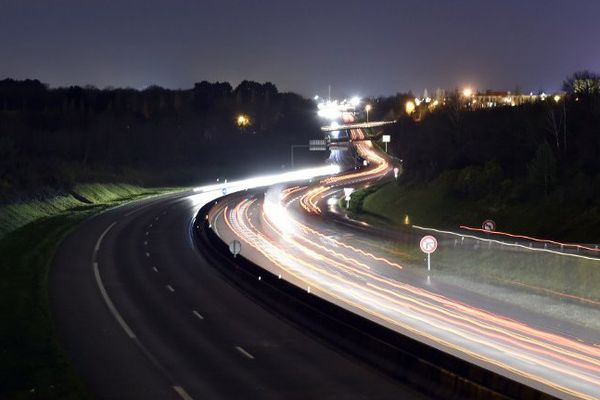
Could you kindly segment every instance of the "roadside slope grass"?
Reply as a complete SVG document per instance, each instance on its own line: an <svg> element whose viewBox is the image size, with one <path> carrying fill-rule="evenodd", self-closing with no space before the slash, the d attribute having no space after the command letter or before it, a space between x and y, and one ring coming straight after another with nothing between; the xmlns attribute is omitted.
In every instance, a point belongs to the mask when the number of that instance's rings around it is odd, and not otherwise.
<svg viewBox="0 0 600 400"><path fill-rule="evenodd" d="M48 268L55 251L62 239L85 219L108 208L136 198L173 191L169 189L149 189L130 185L110 184L88 184L75 187L76 196L86 198L85 203L72 196L61 196L51 200L12 205L0 209L0 398L15 399L80 399L89 397L62 351L53 330L49 312L47 285Z"/></svg>
<svg viewBox="0 0 600 400"><path fill-rule="evenodd" d="M458 238L438 234L438 239L443 240L436 255L436 269L455 276L493 283L501 283L511 286L518 285L552 291L595 301L600 301L600 262L539 252L515 251L507 246L491 245L468 239L463 242ZM549 229L544 223L556 226L571 224L561 221L565 214L543 204L539 204L536 212L523 205L495 210L477 202L459 201L447 195L446 189L441 185L413 188L406 188L391 182L358 193L356 198L361 204L355 204L353 212L360 218L374 216L369 222L392 226L396 229L406 229L405 220L408 215L411 224L437 228L446 228L456 231L460 224L479 226L483 220L490 217L496 219L505 230L521 232L528 223L532 231ZM400 252L417 257L420 253L416 243L423 232L413 232L416 238L414 244L397 243L393 246Z"/></svg>
<svg viewBox="0 0 600 400"><path fill-rule="evenodd" d="M481 200L458 199L450 193L448 185L442 179L424 185L414 186L399 185L394 182L385 183L374 188L369 188L370 193L362 198L357 210L364 213L384 218L393 225L402 225L407 214L411 224L456 230L460 225L480 227L483 221L489 218L496 220L498 230L569 242L584 243L600 243L600 208L593 207L589 208L580 205L556 201L552 199L541 199L527 203L517 203L491 193ZM357 191L357 198L361 197L361 191Z"/></svg>

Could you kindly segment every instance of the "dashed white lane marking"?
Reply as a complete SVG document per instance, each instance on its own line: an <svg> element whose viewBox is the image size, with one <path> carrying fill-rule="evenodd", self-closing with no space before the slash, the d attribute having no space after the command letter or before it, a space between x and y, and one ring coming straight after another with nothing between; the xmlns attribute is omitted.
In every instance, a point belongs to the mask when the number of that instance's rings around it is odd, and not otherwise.
<svg viewBox="0 0 600 400"><path fill-rule="evenodd" d="M155 266L152 267L153 271L158 273L158 268Z"/></svg>
<svg viewBox="0 0 600 400"><path fill-rule="evenodd" d="M147 246L148 245L148 241L144 241L144 245Z"/></svg>
<svg viewBox="0 0 600 400"><path fill-rule="evenodd" d="M201 320L204 320L204 317L199 313L197 312L199 311L193 310L193 314L198 318Z"/></svg>
<svg viewBox="0 0 600 400"><path fill-rule="evenodd" d="M146 257L150 257L150 253L146 252L145 255Z"/></svg>
<svg viewBox="0 0 600 400"><path fill-rule="evenodd" d="M240 346L236 346L236 350L237 350L245 356L250 359L254 359L255 357L251 354L241 347Z"/></svg>
<svg viewBox="0 0 600 400"><path fill-rule="evenodd" d="M147 232L146 230L145 235L148 236L149 234L148 230Z"/></svg>
<svg viewBox="0 0 600 400"><path fill-rule="evenodd" d="M129 338L133 340L141 351L148 357L153 364L167 376L167 378L173 382L172 378L168 372L160 363L145 347L142 343L138 341L136 336L116 308L108 294L103 283L99 271L98 264L96 258L102 242L107 233L116 225L117 221L115 221L105 229L105 231L101 234L94 247L94 251L92 257L92 261L94 276L99 290L106 305L113 316L125 332ZM174 385L173 388L176 393L184 400L194 400L180 385ZM158 272L155 266L154 269ZM174 290L171 286L171 290L174 291Z"/></svg>
<svg viewBox="0 0 600 400"><path fill-rule="evenodd" d="M166 288L171 292L175 292L175 289L170 285L166 285Z"/></svg>
<svg viewBox="0 0 600 400"><path fill-rule="evenodd" d="M191 396L180 386L173 386L173 388L178 395L184 400L193 400Z"/></svg>

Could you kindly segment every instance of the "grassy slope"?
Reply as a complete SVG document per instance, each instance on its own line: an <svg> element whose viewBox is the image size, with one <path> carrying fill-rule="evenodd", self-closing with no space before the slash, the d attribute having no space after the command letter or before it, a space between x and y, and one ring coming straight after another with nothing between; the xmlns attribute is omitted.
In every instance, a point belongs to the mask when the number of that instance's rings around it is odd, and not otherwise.
<svg viewBox="0 0 600 400"><path fill-rule="evenodd" d="M58 245L64 237L85 219L109 207L143 196L165 192L166 190L148 189L127 185L89 184L78 186L76 191L94 204L82 203L71 196L58 197L52 200L13 205L0 209L0 398L21 399L33 398L56 399L76 399L89 397L62 352L54 335L49 313L47 289L47 276L49 264Z"/></svg>
<svg viewBox="0 0 600 400"><path fill-rule="evenodd" d="M448 190L443 183L434 183L427 186L406 188L391 182L380 186L366 197L360 206L363 212L382 217L395 224L402 224L406 215L410 217L411 224L443 228L455 229L460 225L479 227L484 220L490 218L494 219L498 226L498 230L566 241L587 243L600 241L600 210L595 208L582 210L564 203L548 200L544 200L531 204L505 204L501 206L495 205L493 199L486 199L479 201L460 200L448 195Z"/></svg>
<svg viewBox="0 0 600 400"><path fill-rule="evenodd" d="M494 248L488 250L486 246L473 245L474 241L464 248L442 248L436 254L437 268L452 274L490 281L511 281L596 300L600 300L600 269L597 262L538 253L532 254L496 252ZM460 202L447 196L444 187L434 186L426 188L406 189L392 182L367 190L366 196L356 196L362 199L362 204L354 204L354 211L369 216L379 217L371 222L387 223L399 228L404 226L405 216L409 216L411 224L431 227L456 229L460 224L477 226L493 212L481 204L473 202ZM537 210L521 206L501 211L491 217L498 218L507 230L522 232L528 224L537 225L534 229L546 230L550 226L561 225L564 214L557 210L539 205ZM404 252L413 252L415 256L419 254L418 249L397 245Z"/></svg>

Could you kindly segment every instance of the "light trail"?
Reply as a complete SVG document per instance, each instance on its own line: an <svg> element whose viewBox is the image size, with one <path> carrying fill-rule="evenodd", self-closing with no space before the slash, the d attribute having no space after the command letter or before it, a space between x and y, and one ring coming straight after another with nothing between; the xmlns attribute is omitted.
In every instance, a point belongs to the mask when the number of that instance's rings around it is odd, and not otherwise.
<svg viewBox="0 0 600 400"><path fill-rule="evenodd" d="M312 250L306 251L304 246L299 246L286 234L276 231L274 236L285 238L289 246L281 247L280 243L268 237L251 222L247 211L256 201L243 200L232 212L227 212L230 230L244 234L246 241L288 274L300 279L305 287L310 286L326 295L348 303L348 293L353 293L348 304L367 312L378 320L393 321L395 325L458 351L474 356L478 359L530 379L536 377L525 370L516 368L512 365L499 362L495 357L487 357L479 353L473 353L468 347L458 346L449 341L440 339L428 332L414 329L411 321L416 321L435 333L445 332L461 338L469 344L477 344L488 352L494 351L533 366L542 367L590 384L597 382L600 352L596 347L583 344L557 336L555 341L553 336L520 323L496 316L407 285L394 285L388 289L381 287L381 283L390 281L365 271L353 269ZM545 380L538 377L537 381L544 381L561 392L575 394L582 398L593 398ZM375 278L376 283L356 281L357 276ZM580 373L574 368L565 368L565 364L585 369L589 373ZM509 332L509 327L523 333ZM542 339L552 341L547 344ZM405 290L407 295L398 291ZM340 275L345 269L346 275ZM534 339L526 335L539 337ZM514 349L521 348L522 353ZM390 313L396 314L390 318ZM306 260L312 258L313 262Z"/></svg>
<svg viewBox="0 0 600 400"><path fill-rule="evenodd" d="M563 247L571 248L580 249L593 252L600 252L600 249L597 247L592 248L584 245L572 243L566 243L555 241L554 240L537 238L529 236L498 231L490 231L479 228L470 227L462 225L461 224L460 228L465 230L484 233L492 235L497 235L537 242L540 243L548 243Z"/></svg>
<svg viewBox="0 0 600 400"><path fill-rule="evenodd" d="M567 257L578 258L593 261L600 262L600 258L581 255L579 254L568 253L550 249L532 247L517 243L513 243L492 239L483 238L478 236L463 234L451 231L443 230L415 225L412 225L412 228L425 231L441 233L458 237L462 237L484 242L489 243L489 242L499 244L499 245L517 248L533 252L538 252L545 253Z"/></svg>
<svg viewBox="0 0 600 400"><path fill-rule="evenodd" d="M238 238L243 241L242 254L277 275L306 290L390 328L505 375L563 398L597 399L600 388L600 349L597 343L567 337L437 293L400 265L345 240L339 240L322 232L318 216L322 214L320 204L327 196L345 186L369 183L382 178L392 169L385 156L379 155L370 142L366 141L355 145L360 155L369 161L370 166L359 171L324 178L314 185L296 186L265 194L265 199L247 198L230 201L212 208L209 217L210 222L222 212L224 227L219 230L224 240ZM310 217L303 219L294 209L304 210ZM350 132L353 138L362 138L363 132ZM463 237L467 236L448 232Z"/></svg>

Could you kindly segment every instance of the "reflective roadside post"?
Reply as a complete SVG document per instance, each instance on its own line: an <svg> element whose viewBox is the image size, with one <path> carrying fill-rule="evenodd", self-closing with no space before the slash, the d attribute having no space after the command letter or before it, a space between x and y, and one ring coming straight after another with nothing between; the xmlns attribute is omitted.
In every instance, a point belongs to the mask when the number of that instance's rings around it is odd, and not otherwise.
<svg viewBox="0 0 600 400"><path fill-rule="evenodd" d="M351 195L354 191L354 188L343 188L344 192L346 204L346 208L349 209L349 205L351 197Z"/></svg>
<svg viewBox="0 0 600 400"><path fill-rule="evenodd" d="M233 240L229 245L229 249L232 254L233 254L234 258L240 253L241 249L241 243L237 240Z"/></svg>

